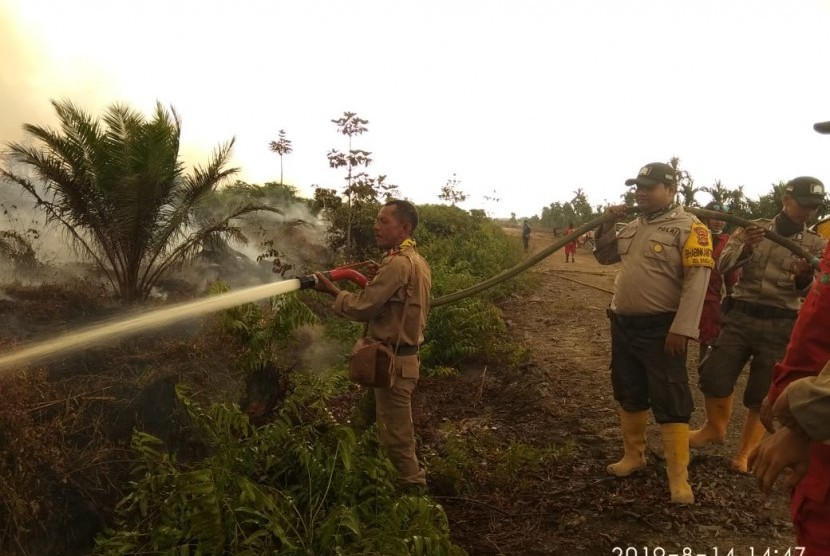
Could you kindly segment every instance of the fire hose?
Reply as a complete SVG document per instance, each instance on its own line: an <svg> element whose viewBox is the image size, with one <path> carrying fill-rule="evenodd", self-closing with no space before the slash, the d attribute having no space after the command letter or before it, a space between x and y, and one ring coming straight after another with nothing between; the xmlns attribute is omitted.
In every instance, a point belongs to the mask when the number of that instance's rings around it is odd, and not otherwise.
<svg viewBox="0 0 830 556"><path fill-rule="evenodd" d="M488 289L514 277L537 264L579 237L605 223L617 220L617 216L611 213L604 213L572 231L516 265L492 277L470 287L432 300L430 306L435 307L455 302ZM771 230L764 228L764 237L784 247L796 255L810 262L815 269L819 269L819 259L814 255L790 239L783 237ZM324 275L332 281L347 280L357 283L359 287L364 288L369 280L354 268L366 263L355 263L324 272ZM753 222L728 213L693 207L684 207L684 210L702 219L715 218L741 227L754 226ZM299 278L302 289L314 287L317 281L315 275L307 275ZM637 208L630 208L629 212L636 212Z"/></svg>
<svg viewBox="0 0 830 556"><path fill-rule="evenodd" d="M478 293L505 281L517 275L540 262L572 241L603 224L617 219L616 215L609 213L604 214L577 228L572 232L564 236L520 263L480 283L463 290L435 299L430 303L432 307L454 302ZM783 237L771 230L765 229L764 236L770 240L786 248L796 255L810 262L815 269L819 268L819 260L814 254L810 253L793 241ZM726 213L693 207L684 207L684 210L702 219L715 218L742 227L753 225L751 221ZM629 209L631 213L637 209Z"/></svg>

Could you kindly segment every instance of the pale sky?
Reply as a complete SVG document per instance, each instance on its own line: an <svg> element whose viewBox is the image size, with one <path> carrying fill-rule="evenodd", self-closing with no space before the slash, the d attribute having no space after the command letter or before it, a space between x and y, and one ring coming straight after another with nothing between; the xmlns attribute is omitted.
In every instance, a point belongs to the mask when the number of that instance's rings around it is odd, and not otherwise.
<svg viewBox="0 0 830 556"><path fill-rule="evenodd" d="M814 133L812 123L830 119L830 0L554 0L288 1L78 0L0 0L0 141L21 139L23 123L51 123L50 99L70 99L93 113L118 100L149 114L156 100L175 107L183 119L184 156L189 163L203 161L216 145L235 136L234 165L242 168L241 178L253 183L279 180L279 158L266 147L284 129L295 151L284 158L285 180L310 198L313 184L341 189L343 172L327 168L326 152L348 146L331 121L349 110L369 120L369 131L355 140L354 147L372 151L371 175L383 174L415 203L437 203L441 186L454 174L469 197L463 208L483 208L492 216L531 216L552 202L569 200L582 187L593 204L619 201L624 184L644 163L678 157L700 187L719 179L728 187L743 185L751 198L768 191L771 183L810 174L830 185L830 139Z"/></svg>

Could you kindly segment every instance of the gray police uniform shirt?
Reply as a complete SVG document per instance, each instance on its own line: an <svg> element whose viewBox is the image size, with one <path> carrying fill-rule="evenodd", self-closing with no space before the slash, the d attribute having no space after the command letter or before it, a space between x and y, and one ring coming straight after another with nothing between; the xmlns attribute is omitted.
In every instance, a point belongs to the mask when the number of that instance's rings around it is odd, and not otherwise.
<svg viewBox="0 0 830 556"><path fill-rule="evenodd" d="M796 289L795 276L791 270L794 263L798 256L785 247L765 238L754 248L751 254L744 254L743 229L739 228L731 236L717 262L717 268L723 274L737 268L741 268L741 276L733 291L733 299L784 309L798 310L801 304L801 300L809 290L810 284L803 290ZM805 228L788 238L815 256L820 257L826 244L818 234ZM752 220L759 227L775 231L776 218Z"/></svg>
<svg viewBox="0 0 830 556"><path fill-rule="evenodd" d="M669 332L695 339L699 336L699 323L710 274L713 266L711 234L704 224L680 207L676 207L650 220L644 215L629 223L616 235L611 231L602 234L597 240L594 256L602 264L622 263L614 284L614 294L611 304L612 310L621 315L649 315L676 312Z"/></svg>

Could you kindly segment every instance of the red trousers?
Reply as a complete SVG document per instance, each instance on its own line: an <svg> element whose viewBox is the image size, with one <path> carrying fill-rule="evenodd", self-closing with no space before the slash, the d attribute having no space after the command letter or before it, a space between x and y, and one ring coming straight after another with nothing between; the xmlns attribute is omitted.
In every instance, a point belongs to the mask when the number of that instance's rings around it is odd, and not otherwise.
<svg viewBox="0 0 830 556"><path fill-rule="evenodd" d="M789 383L800 378L817 375L830 358L830 245L823 255L819 274L801 308L790 339L784 359L775 366L773 378L768 397L771 404ZM830 445L813 443L807 475L793 491L791 502L791 514L800 545L807 547L806 556L830 556Z"/></svg>

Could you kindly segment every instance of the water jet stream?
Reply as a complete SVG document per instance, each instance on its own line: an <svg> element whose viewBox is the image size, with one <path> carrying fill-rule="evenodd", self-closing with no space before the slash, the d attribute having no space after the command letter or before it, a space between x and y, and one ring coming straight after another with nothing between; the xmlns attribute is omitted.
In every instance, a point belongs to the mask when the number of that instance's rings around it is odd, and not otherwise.
<svg viewBox="0 0 830 556"><path fill-rule="evenodd" d="M18 365L25 365L92 347L113 339L128 336L149 329L174 323L186 319L225 309L264 298L285 294L300 289L300 279L290 279L278 282L255 286L194 301L184 302L173 306L151 311L134 317L94 325L75 331L69 331L58 337L33 343L28 346L24 346L0 357L0 372Z"/></svg>

